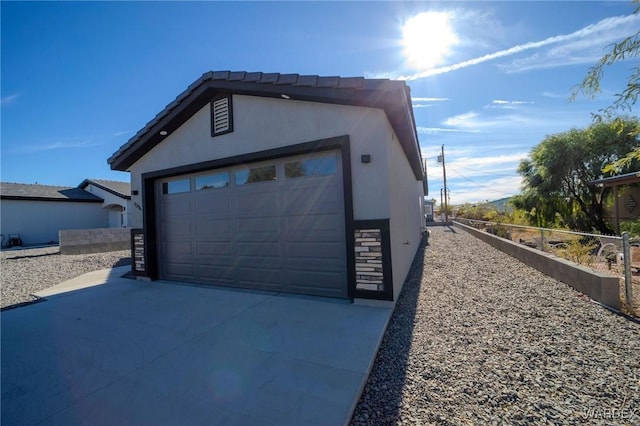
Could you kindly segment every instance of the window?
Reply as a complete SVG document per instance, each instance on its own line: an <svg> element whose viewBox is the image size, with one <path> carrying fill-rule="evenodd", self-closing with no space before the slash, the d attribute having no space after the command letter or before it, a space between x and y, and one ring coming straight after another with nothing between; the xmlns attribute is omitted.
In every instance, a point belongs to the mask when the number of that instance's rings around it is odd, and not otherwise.
<svg viewBox="0 0 640 426"><path fill-rule="evenodd" d="M233 131L232 108L231 95L225 95L213 99L210 104L211 112L211 135L216 136L228 133Z"/></svg>
<svg viewBox="0 0 640 426"><path fill-rule="evenodd" d="M276 165L270 165L268 166L264 166L244 169L240 170L235 173L235 179L236 185L242 185L252 183L267 181L272 181L277 179L276 172Z"/></svg>
<svg viewBox="0 0 640 426"><path fill-rule="evenodd" d="M327 156L323 157L315 158L286 163L285 164L285 178L292 178L310 176L326 176L335 174L337 170L337 160L335 156Z"/></svg>
<svg viewBox="0 0 640 426"><path fill-rule="evenodd" d="M197 191L227 187L229 186L229 172L220 172L218 173L203 176L199 176L195 178L195 190Z"/></svg>
<svg viewBox="0 0 640 426"><path fill-rule="evenodd" d="M162 183L162 194L172 194L190 192L190 179L181 179L180 180L176 180Z"/></svg>

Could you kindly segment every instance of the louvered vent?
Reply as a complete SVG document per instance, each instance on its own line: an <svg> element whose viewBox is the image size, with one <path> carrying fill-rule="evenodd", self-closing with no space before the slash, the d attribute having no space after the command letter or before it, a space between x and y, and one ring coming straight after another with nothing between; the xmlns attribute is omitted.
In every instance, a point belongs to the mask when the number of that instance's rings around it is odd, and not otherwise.
<svg viewBox="0 0 640 426"><path fill-rule="evenodd" d="M232 130L232 118L230 97L225 97L216 99L211 102L212 124L212 136L215 136L231 132Z"/></svg>

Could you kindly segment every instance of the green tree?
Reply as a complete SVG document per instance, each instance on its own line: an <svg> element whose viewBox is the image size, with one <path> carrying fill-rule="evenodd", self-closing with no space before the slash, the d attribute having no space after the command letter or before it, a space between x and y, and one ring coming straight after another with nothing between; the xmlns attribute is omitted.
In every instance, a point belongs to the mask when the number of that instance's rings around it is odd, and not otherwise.
<svg viewBox="0 0 640 426"><path fill-rule="evenodd" d="M611 229L605 221L603 215L603 206L610 188L600 188L590 185L589 182L607 176L601 170L607 165L623 157L638 145L638 132L640 125L638 119L625 118L616 122L608 121L597 122L585 129L574 129L547 137L539 144L532 149L529 157L520 163L518 171L523 176L523 193L513 199L513 205L530 213L530 222L538 226L550 227L564 225L576 230L589 231L596 230L603 233L612 233ZM633 171L640 163L633 161L628 167Z"/></svg>
<svg viewBox="0 0 640 426"><path fill-rule="evenodd" d="M582 82L574 89L573 99L581 92L592 98L601 92L601 81L606 68L618 62L640 55L640 29L636 32L628 36L618 43L612 44L606 54L602 56L598 63L590 68ZM593 115L597 123L605 119L611 119L621 113L631 112L640 94L640 66L634 66L623 90L615 95L615 102ZM603 172L621 174L631 163L640 161L640 146L636 146L619 159L605 166ZM622 119L616 117L614 121L622 132ZM640 6L636 6L633 14L639 14ZM633 4L640 4L640 0L633 0Z"/></svg>

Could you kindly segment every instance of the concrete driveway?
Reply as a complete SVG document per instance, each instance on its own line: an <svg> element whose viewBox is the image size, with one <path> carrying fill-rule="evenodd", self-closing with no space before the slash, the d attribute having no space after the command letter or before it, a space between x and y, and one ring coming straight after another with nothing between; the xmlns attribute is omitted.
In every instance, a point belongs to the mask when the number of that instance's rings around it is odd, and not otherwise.
<svg viewBox="0 0 640 426"><path fill-rule="evenodd" d="M270 425L337 425L349 422L391 313L391 308L355 305L340 300L185 285L160 281L145 282L122 278L115 272L81 279L48 294L46 301L1 312L2 397L1 420L3 425Z"/></svg>

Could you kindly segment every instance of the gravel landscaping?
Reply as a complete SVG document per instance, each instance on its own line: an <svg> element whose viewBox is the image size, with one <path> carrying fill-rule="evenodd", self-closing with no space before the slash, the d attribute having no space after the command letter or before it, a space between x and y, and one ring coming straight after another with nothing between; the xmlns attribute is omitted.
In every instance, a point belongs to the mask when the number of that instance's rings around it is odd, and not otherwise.
<svg viewBox="0 0 640 426"><path fill-rule="evenodd" d="M469 424L591 424L595 425L640 424L640 325L605 309L567 286L538 272L459 229L432 226L430 242L420 249L391 320L365 388L352 418L351 425L416 424L465 425Z"/></svg>
<svg viewBox="0 0 640 426"><path fill-rule="evenodd" d="M36 300L31 294L88 272L119 266L124 266L130 264L130 250L78 255L60 255L58 246L52 247L0 251L1 303L2 308L17 304Z"/></svg>

